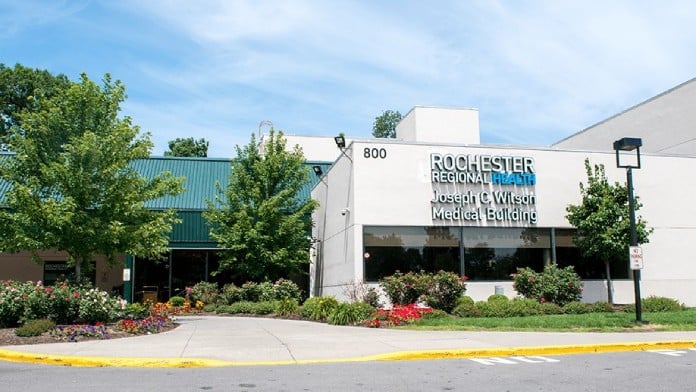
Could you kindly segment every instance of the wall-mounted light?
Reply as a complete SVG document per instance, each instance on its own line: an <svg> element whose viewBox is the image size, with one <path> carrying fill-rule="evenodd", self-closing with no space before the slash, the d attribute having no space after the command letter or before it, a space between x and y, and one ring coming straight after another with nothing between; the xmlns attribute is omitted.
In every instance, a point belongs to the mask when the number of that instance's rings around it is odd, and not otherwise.
<svg viewBox="0 0 696 392"><path fill-rule="evenodd" d="M337 146L337 147L342 149L346 147L346 144L345 137L341 135L339 136L334 137L335 142Z"/></svg>
<svg viewBox="0 0 696 392"><path fill-rule="evenodd" d="M315 165L311 167L317 177L321 177L323 175L323 171L320 165Z"/></svg>

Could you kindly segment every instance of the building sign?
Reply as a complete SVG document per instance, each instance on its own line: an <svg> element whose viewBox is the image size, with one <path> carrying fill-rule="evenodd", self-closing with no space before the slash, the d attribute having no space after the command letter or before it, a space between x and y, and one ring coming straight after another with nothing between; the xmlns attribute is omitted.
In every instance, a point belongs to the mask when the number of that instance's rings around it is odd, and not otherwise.
<svg viewBox="0 0 696 392"><path fill-rule="evenodd" d="M533 157L493 155L453 154L430 153L430 179L433 186L433 197L431 201L432 219L436 221L455 221L460 224L483 225L527 226L536 224L538 220L536 208L537 200L534 190L537 181Z"/></svg>

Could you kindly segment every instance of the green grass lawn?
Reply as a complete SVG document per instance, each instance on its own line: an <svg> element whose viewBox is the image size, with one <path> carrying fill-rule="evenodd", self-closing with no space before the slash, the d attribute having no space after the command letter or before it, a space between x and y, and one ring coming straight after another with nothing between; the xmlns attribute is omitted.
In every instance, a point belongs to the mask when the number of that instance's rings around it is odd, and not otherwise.
<svg viewBox="0 0 696 392"><path fill-rule="evenodd" d="M454 330L535 331L563 331L586 332L667 331L677 331L696 330L696 308L683 311L675 312L643 313L642 319L648 321L648 325L639 325L635 323L635 313L590 313L586 314L531 316L524 317L468 318L449 317L433 319L423 319L399 328L430 330Z"/></svg>

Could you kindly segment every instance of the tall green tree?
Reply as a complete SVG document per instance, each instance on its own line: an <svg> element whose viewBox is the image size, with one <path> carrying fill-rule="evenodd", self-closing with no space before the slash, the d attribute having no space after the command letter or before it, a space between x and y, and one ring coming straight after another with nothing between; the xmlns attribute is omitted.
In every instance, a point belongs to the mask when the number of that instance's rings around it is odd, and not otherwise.
<svg viewBox="0 0 696 392"><path fill-rule="evenodd" d="M52 98L68 89L72 83L64 74L54 75L45 70L33 69L17 64L12 68L0 63L0 150L6 150L10 128L14 126L21 128L21 122L19 114L23 111L33 111L38 109L40 100Z"/></svg>
<svg viewBox="0 0 696 392"><path fill-rule="evenodd" d="M148 134L140 134L139 127L132 125L130 117L119 118L120 103L125 99L125 87L118 81L112 82L108 73L101 88L83 74L79 83L50 99L40 101L38 110L25 111L21 114L22 128L13 127L10 133L10 148L15 154L0 163L0 179L8 182L12 188L6 193L4 202L8 209L0 211L0 220L11 228L0 233L0 249L8 251L55 249L68 252L68 263L74 265L78 281L95 255L104 255L113 263L117 254L126 253L142 256L157 256L167 249L169 234L176 219L174 211L152 211L145 207L145 202L167 195L177 195L181 190L181 180L173 178L170 173L162 173L151 179L144 178L128 165L134 160L148 158L153 145Z"/></svg>
<svg viewBox="0 0 696 392"><path fill-rule="evenodd" d="M607 281L607 295L609 303L613 303L612 284L610 269L610 265L613 260L624 260L628 269L628 249L630 242L630 227L628 191L627 186L618 183L610 184L606 176L603 164L591 166L589 159L585 159L585 165L587 176L587 184L580 183L580 190L582 197L582 202L577 205L568 205L566 218L570 224L577 228L577 236L573 239L584 257L602 260L605 265ZM636 229L638 244L649 243L649 236L652 230L647 228L646 222L640 217L636 217ZM635 197L635 211L639 210L642 205Z"/></svg>
<svg viewBox="0 0 696 392"><path fill-rule="evenodd" d="M379 116L375 118L373 125L373 130L372 135L377 138L396 138L396 128L397 124L401 121L402 117L401 113L398 111L386 110Z"/></svg>
<svg viewBox="0 0 696 392"><path fill-rule="evenodd" d="M232 168L227 189L217 189L220 196L210 202L209 210L205 215L212 227L211 235L221 247L229 250L221 255L218 272L229 271L243 278L257 281L274 280L295 273L306 273L309 259L311 225L311 214L318 204L314 200L300 198L299 191L309 180L309 168L304 165L305 159L300 148L296 145L291 153L285 150L286 142L282 132L276 133L272 128L263 145L263 153L260 144L252 134L250 143L242 148L236 146L236 156L232 161Z"/></svg>
<svg viewBox="0 0 696 392"><path fill-rule="evenodd" d="M197 140L191 137L187 138L178 138L168 142L169 151L165 151L164 156L184 157L207 157L209 142L202 138Z"/></svg>

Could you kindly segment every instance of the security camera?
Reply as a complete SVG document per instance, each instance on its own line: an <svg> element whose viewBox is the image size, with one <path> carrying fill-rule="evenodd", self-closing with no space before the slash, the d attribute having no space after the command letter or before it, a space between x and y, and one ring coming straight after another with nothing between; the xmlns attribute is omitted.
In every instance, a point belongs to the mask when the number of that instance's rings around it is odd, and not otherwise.
<svg viewBox="0 0 696 392"><path fill-rule="evenodd" d="M344 208L340 210L341 214L341 215L345 216L350 210L348 208Z"/></svg>

